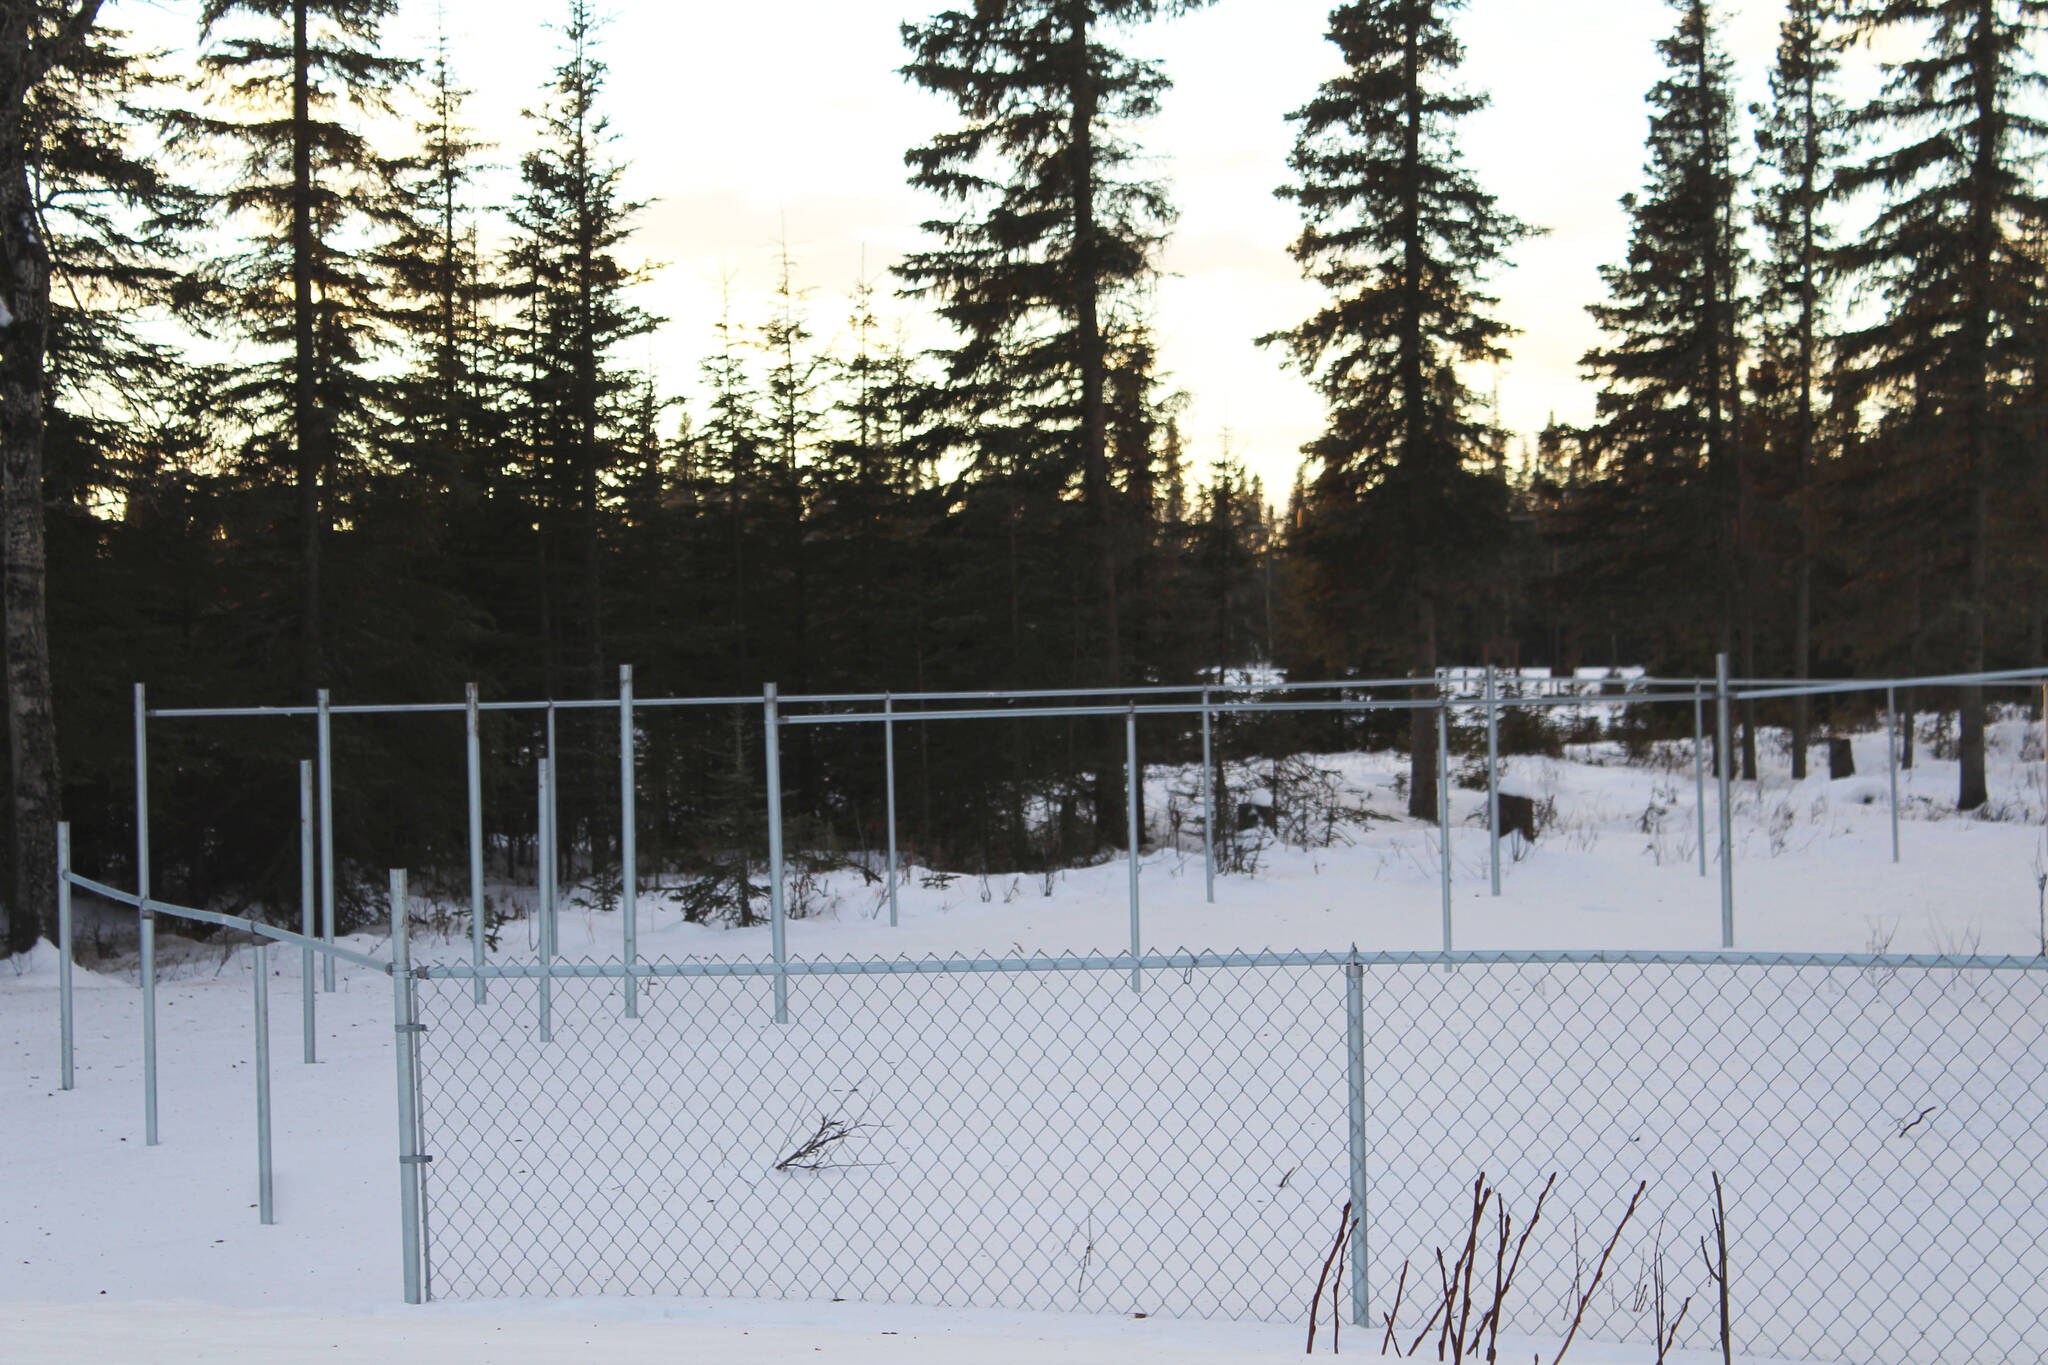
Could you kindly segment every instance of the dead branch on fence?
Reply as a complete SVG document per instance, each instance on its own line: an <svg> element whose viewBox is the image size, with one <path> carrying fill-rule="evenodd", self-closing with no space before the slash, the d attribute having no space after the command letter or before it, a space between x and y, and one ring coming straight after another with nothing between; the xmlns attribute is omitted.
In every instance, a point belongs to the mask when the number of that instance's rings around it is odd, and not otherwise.
<svg viewBox="0 0 2048 1365"><path fill-rule="evenodd" d="M1341 1284L1347 1257L1346 1253L1359 1221L1355 1218L1348 1218L1345 1223L1336 1248L1337 1253L1330 1294L1332 1321L1331 1346L1333 1355L1339 1353L1341 1325L1343 1315L1341 1307Z"/></svg>
<svg viewBox="0 0 2048 1365"><path fill-rule="evenodd" d="M1348 1200L1341 1211L1337 1233L1330 1249L1324 1259L1311 1303L1306 1353L1312 1355L1324 1291L1332 1266L1336 1261L1351 1225L1352 1203Z"/></svg>
<svg viewBox="0 0 2048 1365"><path fill-rule="evenodd" d="M1937 1111L1939 1106L1931 1106L1924 1109L1913 1119L1901 1128L1898 1136L1902 1138L1923 1122L1931 1115Z"/></svg>
<svg viewBox="0 0 2048 1365"><path fill-rule="evenodd" d="M1610 1260L1613 1251L1648 1187L1645 1179L1639 1185L1615 1231L1605 1249L1589 1286L1579 1297L1571 1324L1563 1343L1551 1365L1559 1365L1568 1350L1582 1322L1585 1310L1598 1289Z"/></svg>
<svg viewBox="0 0 2048 1365"><path fill-rule="evenodd" d="M792 1152L772 1168L777 1171L818 1171L832 1166L828 1156L833 1147L849 1138L855 1133L876 1126L850 1120L822 1116L815 1131Z"/></svg>

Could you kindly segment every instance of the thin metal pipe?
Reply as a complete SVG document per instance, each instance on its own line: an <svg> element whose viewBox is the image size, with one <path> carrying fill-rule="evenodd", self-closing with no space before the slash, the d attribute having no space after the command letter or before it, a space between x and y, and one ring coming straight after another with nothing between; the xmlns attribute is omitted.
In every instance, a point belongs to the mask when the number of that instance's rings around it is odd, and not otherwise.
<svg viewBox="0 0 2048 1365"><path fill-rule="evenodd" d="M1213 712L1209 704L1211 695L1205 691L1202 697L1202 764L1203 842L1206 903L1215 904L1215 861L1213 833L1215 822L1215 811L1213 787L1213 747L1212 732Z"/></svg>
<svg viewBox="0 0 2048 1365"><path fill-rule="evenodd" d="M1348 700L1329 702L1242 703L1214 702L1210 709L1218 713L1289 712L1358 712L1362 711L1436 709L1438 701L1383 700L1379 701ZM1131 706L1095 706L1008 708L915 712L917 721L951 720L1045 718L1080 718L1100 716L1124 716ZM883 722L888 713L877 711L783 716L784 725L815 725ZM1137 705L1138 715L1197 715L1204 709L1198 701L1184 704Z"/></svg>
<svg viewBox="0 0 2048 1365"><path fill-rule="evenodd" d="M416 1041L420 1026L416 1024L407 933L409 902L406 871L394 868L390 873L390 898L393 956L394 1025L399 1137L398 1152L401 1214L402 1281L407 1304L421 1303L420 1210L421 1200L420 1167L424 1159L418 1149Z"/></svg>
<svg viewBox="0 0 2048 1365"><path fill-rule="evenodd" d="M1370 1323L1368 1209L1369 1188L1367 1166L1368 1153L1366 1124L1363 1004L1363 967L1353 946L1352 959L1345 965L1347 1038L1347 1086L1350 1160L1349 1166L1353 1228L1351 1243L1352 1275L1351 1317L1355 1325L1364 1326Z"/></svg>
<svg viewBox="0 0 2048 1365"><path fill-rule="evenodd" d="M551 818L550 783L551 758L542 757L537 764L537 846L536 851L537 899L536 952L541 965L545 968L552 960L549 926L552 917L552 878L553 834ZM551 1018L552 996L551 977L543 975L538 992L538 1028L540 1041L546 1043L552 1041Z"/></svg>
<svg viewBox="0 0 2048 1365"><path fill-rule="evenodd" d="M316 936L315 850L313 828L313 776L311 760L300 760L298 765L299 787L299 830L301 931L304 939L311 940ZM315 958L312 948L301 945L302 1047L303 1064L316 1064L316 1013Z"/></svg>
<svg viewBox="0 0 2048 1365"><path fill-rule="evenodd" d="M1452 877L1448 753L1448 706L1439 705L1437 714L1438 726L1438 756L1436 778L1438 800L1443 949L1446 954L1452 951L1453 935Z"/></svg>
<svg viewBox="0 0 2048 1365"><path fill-rule="evenodd" d="M1900 860L1900 838L1898 808L1898 770L1900 754L1896 699L1896 688L1887 690L1887 730L1890 824L1892 860L1896 865Z"/></svg>
<svg viewBox="0 0 2048 1365"><path fill-rule="evenodd" d="M1136 709L1132 707L1126 722L1128 887L1131 970L1131 990L1138 994L1142 989L1141 972L1136 962L1141 955L1140 881L1141 855L1140 805L1143 776L1138 761Z"/></svg>
<svg viewBox="0 0 2048 1365"><path fill-rule="evenodd" d="M389 963L377 958L255 920L177 905L160 899L152 899L147 903L153 915L166 915L224 927L269 939L276 942L301 946L382 972L389 971ZM123 904L140 905L139 898L132 893L114 888L72 872L67 878L74 887Z"/></svg>
<svg viewBox="0 0 2048 1365"><path fill-rule="evenodd" d="M2048 675L2048 669L2020 669L1971 674L1956 674L1897 679L1842 681L1803 686L1772 687L1760 690L1745 690L1738 693L1738 700L1762 700L1804 695L1837 694L1890 690L1900 687L1932 687L2036 683Z"/></svg>
<svg viewBox="0 0 2048 1365"><path fill-rule="evenodd" d="M898 885L898 845L895 750L894 741L894 698L885 697L883 731L885 766L885 812L887 851L887 895L889 907L889 923L892 928L899 926Z"/></svg>
<svg viewBox="0 0 2048 1365"><path fill-rule="evenodd" d="M134 684L134 764L135 768L137 868L137 905L143 1024L143 1073L146 1146L159 1144L157 1077L155 936L155 915L150 903L150 860L147 742L147 711L144 684Z"/></svg>
<svg viewBox="0 0 2048 1365"><path fill-rule="evenodd" d="M1732 752L1727 653L1716 655L1717 679L1716 700L1717 748L1717 771L1719 787L1719 820L1722 947L1731 950L1734 945L1734 904L1732 814Z"/></svg>
<svg viewBox="0 0 2048 1365"><path fill-rule="evenodd" d="M780 720L776 684L767 683L763 691L764 725L764 761L766 769L771 940L772 958L779 967L787 964L783 863L783 820L779 744ZM778 973L774 980L774 1021L779 1025L788 1023L788 991L786 975Z"/></svg>
<svg viewBox="0 0 2048 1365"><path fill-rule="evenodd" d="M558 924L561 838L559 828L559 769L557 743L556 708L551 704L546 712L546 750L547 758L545 799L547 811L547 832L546 855L547 885L545 930L550 956L559 951Z"/></svg>
<svg viewBox="0 0 2048 1365"><path fill-rule="evenodd" d="M59 822L57 826L57 918L58 976L60 1007L60 1089L67 1091L74 1089L74 1028L72 964L73 956L73 919L72 886L68 876L70 868L70 822Z"/></svg>
<svg viewBox="0 0 2048 1365"><path fill-rule="evenodd" d="M622 947L624 961L629 965L637 959L636 731L634 717L634 691L631 665L623 664L619 668L620 784L621 822L620 828ZM627 977L624 984L624 1011L627 1018L638 1018L637 990L633 978Z"/></svg>
<svg viewBox="0 0 2048 1365"><path fill-rule="evenodd" d="M256 1091L259 1222L266 1226L274 1223L273 1202L269 1013L268 1006L268 941L259 938L253 946L254 1064Z"/></svg>
<svg viewBox="0 0 2048 1365"><path fill-rule="evenodd" d="M1500 836L1498 713L1494 668L1488 664L1485 678L1488 757L1487 768L1491 893L1496 898L1502 894Z"/></svg>
<svg viewBox="0 0 2048 1365"><path fill-rule="evenodd" d="M1699 875L1704 879L1708 873L1706 799L1704 768L1704 705L1702 697L1694 696L1695 735L1693 748L1696 794L1696 827L1698 850Z"/></svg>
<svg viewBox="0 0 2048 1365"><path fill-rule="evenodd" d="M2037 955L1964 956L1831 953L1768 953L1702 950L1459 950L1447 954L1434 949L1360 954L1357 960L1370 968L1428 968L1442 966L1707 966L1766 969L1946 969L2048 972L2048 959ZM1129 954L1052 957L931 957L923 959L822 959L670 962L641 961L629 974L646 978L748 978L786 976L874 976L1088 972L1126 972L1132 964ZM1137 960L1146 971L1229 968L1340 967L1353 960L1349 952L1183 952L1146 954ZM482 974L495 979L615 979L629 973L621 963L563 963L544 968L530 962L487 965ZM440 980L466 980L480 970L460 961L411 969L415 977Z"/></svg>
<svg viewBox="0 0 2048 1365"><path fill-rule="evenodd" d="M485 963L487 952L487 912L486 908L479 696L479 685L471 681L465 688L465 733L471 938L472 959L478 965ZM474 1003L482 1005L486 998L486 983L479 977L474 990Z"/></svg>
<svg viewBox="0 0 2048 1365"><path fill-rule="evenodd" d="M335 941L336 928L333 805L333 760L332 756L330 695L328 689L319 689L316 695L317 770L319 782L320 864L321 892L321 936L329 945ZM331 994L336 988L335 963L333 955L323 958L323 989Z"/></svg>

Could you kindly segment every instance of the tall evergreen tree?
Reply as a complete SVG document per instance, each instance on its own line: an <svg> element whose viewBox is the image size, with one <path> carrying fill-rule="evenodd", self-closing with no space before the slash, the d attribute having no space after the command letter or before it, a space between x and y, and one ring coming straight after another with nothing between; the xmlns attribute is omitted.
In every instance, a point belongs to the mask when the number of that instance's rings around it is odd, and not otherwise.
<svg viewBox="0 0 2048 1365"><path fill-rule="evenodd" d="M624 166L607 158L614 134L597 106L607 71L595 54L598 23L587 0L569 0L561 32L563 51L544 106L532 113L541 141L520 161L521 190L510 211L515 234L506 254L507 288L517 307L523 343L524 396L539 542L543 682L550 696L563 685L575 649L583 687L598 696L606 685L601 582L603 508L612 476L627 457L620 433L629 428L636 377L619 364L615 351L626 341L650 333L658 322L628 296L646 272L622 263L619 253L643 204L623 198Z"/></svg>
<svg viewBox="0 0 2048 1365"><path fill-rule="evenodd" d="M1834 86L1839 68L1838 41L1828 28L1826 0L1789 0L1770 81L1770 103L1753 111L1759 120L1757 141L1770 177L1759 200L1757 217L1766 239L1757 312L1762 326L1760 368L1767 376L1763 417L1778 463L1791 465L1788 495L1796 521L1791 643L1792 677L1807 678L1812 666L1813 589L1819 516L1816 500L1817 469L1826 458L1827 341L1834 277L1826 256L1834 243L1828 212L1833 180L1845 152L1844 106ZM1791 735L1793 778L1806 778L1810 730L1809 699L1795 697Z"/></svg>
<svg viewBox="0 0 2048 1365"><path fill-rule="evenodd" d="M971 9L949 10L902 30L912 58L902 71L914 83L954 101L962 124L907 153L912 183L959 207L958 215L924 224L939 245L910 255L897 269L911 293L930 298L962 340L945 357L953 405L973 432L976 461L1062 492L1076 483L1090 515L1100 627L1086 650L1094 680L1119 685L1127 676L1109 447L1109 381L1117 330L1135 320L1171 210L1162 185L1136 176L1132 126L1155 113L1168 81L1157 65L1107 43L1113 30L1202 7L1208 0L982 0ZM1095 828L1107 837L1120 827L1121 792L1104 733L1095 767Z"/></svg>
<svg viewBox="0 0 2048 1365"><path fill-rule="evenodd" d="M1623 199L1632 227L1626 260L1601 270L1611 299L1589 310L1609 338L1581 361L1600 384L1597 425L1587 434L1599 460L1598 479L1582 496L1580 516L1598 546L1603 576L1629 583L1634 599L1655 601L1676 630L1638 644L1655 659L1697 646L1684 622L1712 622L1718 648L1733 653L1747 617L1743 556L1745 475L1739 443L1740 289L1743 260L1736 228L1737 179L1728 59L1720 46L1710 0L1670 0L1679 13L1675 31L1657 44L1668 72L1652 89L1646 188ZM1751 674L1746 649L1737 667Z"/></svg>
<svg viewBox="0 0 2048 1365"><path fill-rule="evenodd" d="M2027 245L2048 215L2035 178L2048 125L2032 112L2047 82L2035 65L2029 46L2048 23L2048 0L1872 0L1852 10L1862 32L1922 38L1917 54L1886 65L1882 92L1856 110L1851 123L1878 143L1873 153L1839 177L1842 192L1880 196L1870 229L1838 252L1837 262L1874 287L1885 303L1881 319L1844 335L1845 378L1857 399L1883 403L1895 484L1911 488L1918 533L1910 543L1885 544L1881 555L1910 563L1945 602L1944 616L1964 671L1987 668L1997 526L1993 498L2024 483L2041 458L2026 442L2017 399L2040 356L2039 302L2048 294L2048 270ZM1959 807L1969 811L1986 803L1983 693L1976 686L1962 690Z"/></svg>
<svg viewBox="0 0 2048 1365"><path fill-rule="evenodd" d="M1363 640L1363 623L1380 601L1393 601L1411 634L1415 673L1433 677L1446 607L1472 592L1505 531L1505 481L1478 467L1497 438L1456 366L1501 358L1509 328L1493 316L1482 282L1530 230L1500 208L1465 167L1456 142L1457 121L1485 107L1487 99L1450 83L1464 56L1451 24L1463 0L1355 0L1332 11L1327 35L1342 55L1344 69L1289 118L1300 127L1290 163L1298 179L1280 192L1301 206L1305 226L1291 253L1332 298L1316 315L1268 341L1284 341L1296 365L1313 378L1329 409L1327 431L1304 449L1317 466L1300 534L1317 579L1317 606L1337 639ZM1433 717L1418 709L1412 728L1411 814L1434 820L1437 803Z"/></svg>
<svg viewBox="0 0 2048 1365"><path fill-rule="evenodd" d="M199 59L224 106L242 115L191 115L187 129L215 144L241 147L239 172L223 203L230 214L254 224L245 246L220 263L208 303L213 314L272 354L241 370L222 396L248 417L252 429L244 452L261 487L283 474L293 490L297 545L299 686L309 692L327 680L329 668L323 553L338 497L354 477L342 467L371 441L386 396L371 363L378 344L379 277L359 242L386 208L389 166L360 127L365 117L390 113L393 92L416 71L416 63L381 52L382 25L397 10L397 0L205 0L200 19L210 46Z"/></svg>

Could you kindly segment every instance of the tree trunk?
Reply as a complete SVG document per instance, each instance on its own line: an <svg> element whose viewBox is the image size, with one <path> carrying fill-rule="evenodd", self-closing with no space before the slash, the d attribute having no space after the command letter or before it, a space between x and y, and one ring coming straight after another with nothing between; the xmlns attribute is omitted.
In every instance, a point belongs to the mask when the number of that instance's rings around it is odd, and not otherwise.
<svg viewBox="0 0 2048 1365"><path fill-rule="evenodd" d="M296 486L301 539L301 690L310 698L325 676L321 605L323 518L321 487L325 461L326 434L317 385L317 351L312 277L315 246L312 222L310 71L307 0L293 0L292 210L293 370L294 437L296 445Z"/></svg>
<svg viewBox="0 0 2048 1365"><path fill-rule="evenodd" d="M27 950L55 920L55 840L60 791L47 618L43 472L45 374L51 262L30 180L22 107L29 91L80 42L95 20L100 0L83 0L55 34L33 45L42 6L13 2L0 7L0 536L4 536L4 637L12 810L12 890L0 912L0 954Z"/></svg>

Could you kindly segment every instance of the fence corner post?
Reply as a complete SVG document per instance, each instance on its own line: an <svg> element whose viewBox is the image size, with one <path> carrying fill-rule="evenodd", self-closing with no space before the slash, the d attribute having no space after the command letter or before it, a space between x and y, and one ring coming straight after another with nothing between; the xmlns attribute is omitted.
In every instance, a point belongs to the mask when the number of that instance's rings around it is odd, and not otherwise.
<svg viewBox="0 0 2048 1365"><path fill-rule="evenodd" d="M764 763L766 768L769 876L772 956L776 969L773 979L774 997L774 1021L779 1025L788 1023L788 990L783 855L783 819L779 743L780 719L776 683L766 683L763 692L764 720Z"/></svg>
<svg viewBox="0 0 2048 1365"><path fill-rule="evenodd" d="M1354 1325L1363 1327L1370 1323L1369 1273L1369 1236L1363 1011L1363 967L1354 944L1346 969L1347 1074L1350 1200L1353 1217L1351 1244L1352 1292L1351 1314Z"/></svg>
<svg viewBox="0 0 2048 1365"><path fill-rule="evenodd" d="M425 1159L419 1151L419 1126L417 1073L417 1039L422 1027L416 1022L407 932L409 901L406 870L393 868L389 873L394 1011L394 1045L398 1108L402 1276L405 1303L422 1303L420 1168Z"/></svg>
<svg viewBox="0 0 2048 1365"><path fill-rule="evenodd" d="M307 940L316 938L316 865L314 831L314 788L313 765L310 760L299 760L299 803L301 934ZM302 1010L302 1064L316 1063L316 1010L315 957L313 949L302 945L300 955Z"/></svg>
<svg viewBox="0 0 2048 1365"><path fill-rule="evenodd" d="M631 664L619 665L620 725L621 875L622 953L626 971L623 981L624 1013L628 1019L638 1017L637 982L632 972L637 959L636 735L635 731L633 674Z"/></svg>
<svg viewBox="0 0 2048 1365"><path fill-rule="evenodd" d="M70 877L70 822L59 821L56 828L58 977L60 1012L60 1088L67 1092L74 1088L74 1011L72 968L73 944L73 910Z"/></svg>
<svg viewBox="0 0 2048 1365"><path fill-rule="evenodd" d="M274 1224L273 1190L269 1009L268 1004L269 942L259 937L253 947L254 1062L257 1108L256 1144L257 1148L259 1223L266 1226Z"/></svg>
<svg viewBox="0 0 2048 1365"><path fill-rule="evenodd" d="M485 965L487 953L487 912L484 882L485 876L481 765L480 704L478 683L465 684L465 735L472 961L478 969ZM474 1003L481 1005L486 1001L487 980L479 974L473 984Z"/></svg>
<svg viewBox="0 0 2048 1365"><path fill-rule="evenodd" d="M321 688L316 693L316 727L318 778L321 919L320 938L331 946L336 936L336 909L333 804L333 763L329 689ZM336 990L336 964L332 954L324 954L322 961L322 989L329 994Z"/></svg>
<svg viewBox="0 0 2048 1365"><path fill-rule="evenodd" d="M1453 912L1450 797L1450 775L1448 769L1448 718L1449 692L1447 680L1443 685L1444 694L1437 707L1438 723L1436 778L1439 830L1443 952L1448 955L1453 950ZM1446 971L1451 968L1447 960Z"/></svg>
<svg viewBox="0 0 2048 1365"><path fill-rule="evenodd" d="M1494 664L1486 665L1486 701L1488 753L1487 768L1491 893L1495 898L1502 895L1502 880L1500 850L1498 708Z"/></svg>
<svg viewBox="0 0 2048 1365"><path fill-rule="evenodd" d="M1729 674L1729 656L1724 652L1716 655L1717 772L1719 785L1722 949L1734 948L1734 909L1732 811L1732 767Z"/></svg>
<svg viewBox="0 0 2048 1365"><path fill-rule="evenodd" d="M885 767L885 816L887 852L886 884L890 927L899 927L898 844L893 694L885 694L883 728Z"/></svg>
<svg viewBox="0 0 2048 1365"><path fill-rule="evenodd" d="M1138 962L1141 955L1140 873L1142 834L1140 826L1140 805L1143 776L1138 761L1136 704L1132 703L1127 713L1126 730L1127 787L1126 794L1129 918L1130 922L1131 988L1134 993L1142 991L1141 972Z"/></svg>
<svg viewBox="0 0 2048 1365"><path fill-rule="evenodd" d="M150 870L148 776L146 726L147 709L144 683L134 684L134 746L136 806L136 837L139 961L143 1021L143 1069L145 1146L159 1145L156 1028L155 914L150 905Z"/></svg>
<svg viewBox="0 0 2048 1365"><path fill-rule="evenodd" d="M1212 727L1213 714L1210 692L1205 689L1202 693L1202 763L1203 841L1206 903L1215 904L1215 871L1214 834L1215 812L1213 785L1213 750Z"/></svg>
<svg viewBox="0 0 2048 1365"><path fill-rule="evenodd" d="M1893 864L1900 862L1900 840L1898 806L1898 769L1900 750L1897 721L1896 686L1887 688L1887 730L1890 828Z"/></svg>

